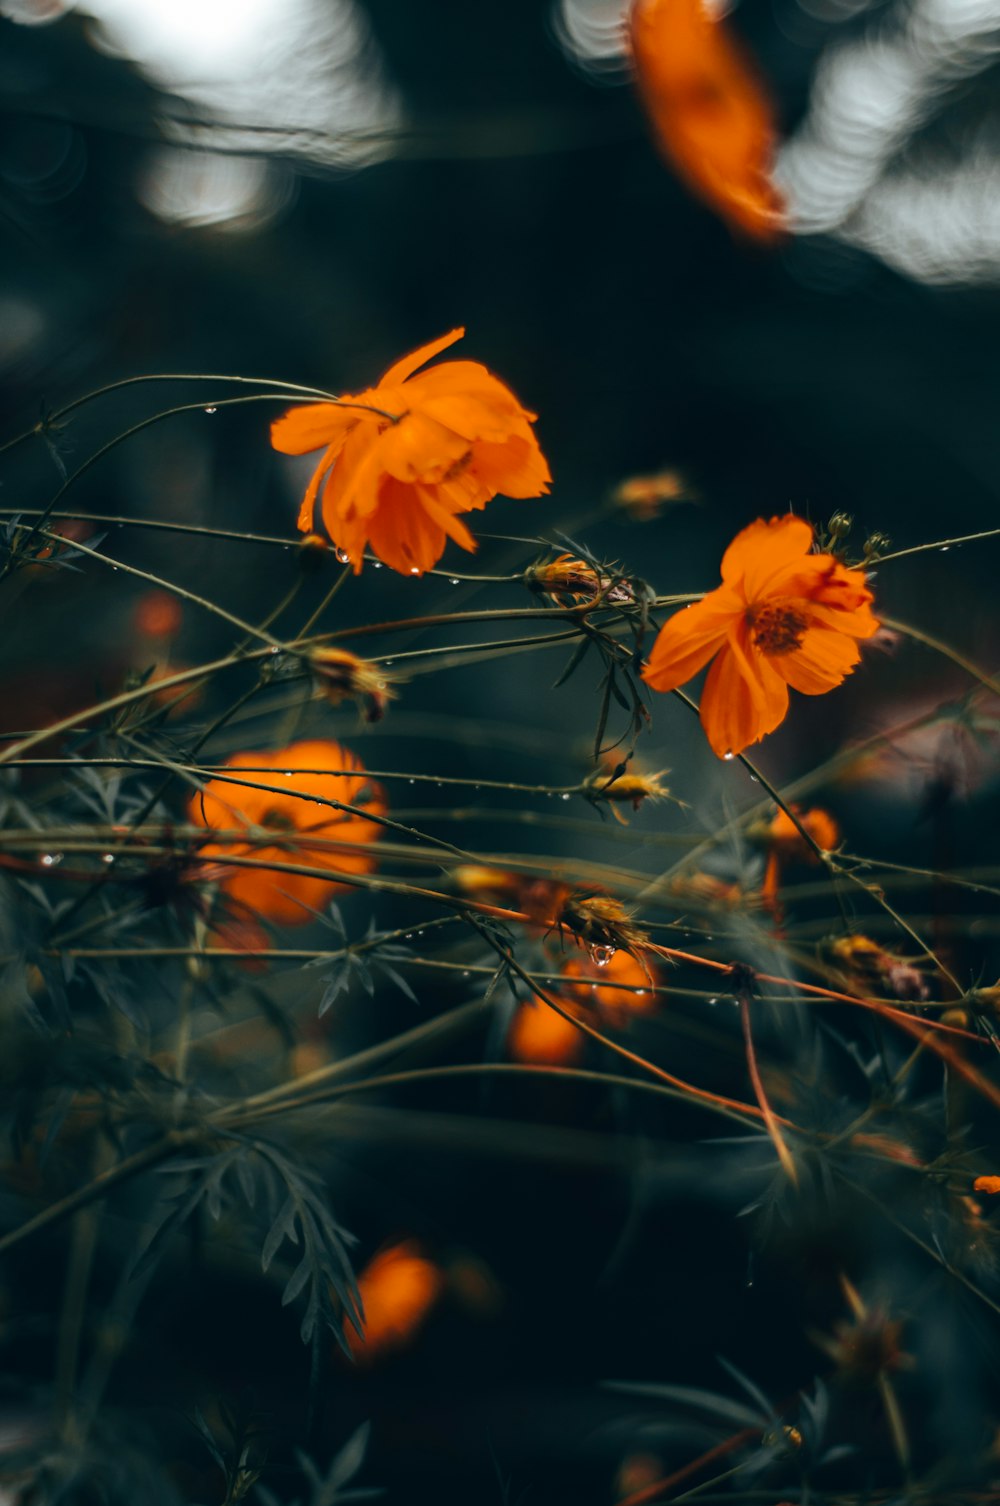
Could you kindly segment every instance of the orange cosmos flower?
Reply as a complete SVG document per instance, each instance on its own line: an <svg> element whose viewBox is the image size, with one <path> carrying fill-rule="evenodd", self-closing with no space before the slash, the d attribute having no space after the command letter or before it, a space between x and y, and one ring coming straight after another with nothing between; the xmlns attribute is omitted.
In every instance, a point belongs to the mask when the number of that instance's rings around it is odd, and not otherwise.
<svg viewBox="0 0 1000 1506"><path fill-rule="evenodd" d="M791 515L755 522L739 533L722 558L722 584L698 602L675 615L660 632L642 676L654 690L669 691L685 684L714 656L701 699L701 721L713 751L720 757L732 757L776 728L788 712L788 686L808 695L822 694L838 686L861 659L856 640L870 637L880 626L870 607L872 596L862 570L846 567L829 553L809 554L814 531L807 522Z"/></svg>
<svg viewBox="0 0 1000 1506"><path fill-rule="evenodd" d="M630 1014L647 1014L655 1010L657 995L651 990L655 978L640 959L619 948L607 961L602 960L571 958L564 963L561 970L566 977L582 980L571 985L570 991L582 1005L595 1005L618 1024L626 1023Z"/></svg>
<svg viewBox="0 0 1000 1506"><path fill-rule="evenodd" d="M445 1290L445 1276L441 1269L427 1258L417 1240L406 1240L379 1252L359 1275L358 1284L364 1316L364 1338L359 1337L350 1327L345 1334L352 1356L358 1363L371 1364L384 1354L402 1348L413 1338Z"/></svg>
<svg viewBox="0 0 1000 1506"><path fill-rule="evenodd" d="M238 785L214 778L188 802L188 818L192 823L214 831L238 833L255 827L275 834L272 842L248 841L236 835L203 846L201 856L239 856L326 869L330 878L274 871L264 867L226 867L220 883L229 899L258 917L283 924L306 924L311 918L310 909L320 908L331 895L347 887L336 882L336 875L370 873L377 859L367 848L381 834L379 825L316 800L364 807L379 816L387 810L381 789L368 780L359 759L333 741L305 740L275 751L239 753L227 760L226 767L248 783ZM346 774L303 772L315 770L347 770ZM265 770L240 775L240 769Z"/></svg>
<svg viewBox="0 0 1000 1506"><path fill-rule="evenodd" d="M483 508L498 492L517 499L540 496L549 490L550 472L531 428L536 416L522 407L509 389L478 362L449 361L414 375L426 362L465 335L461 327L405 357L390 367L376 387L331 403L306 404L292 409L271 426L272 446L286 454L303 454L323 447L323 454L306 491L299 517L299 529L311 531L315 503L322 487L322 519L331 538L360 574L366 545L386 564L401 573L419 575L437 564L448 536L469 552L476 549L475 539L456 515Z"/></svg>
<svg viewBox="0 0 1000 1506"><path fill-rule="evenodd" d="M639 91L663 153L689 188L725 219L730 226L756 240L770 244L778 238L784 227L784 204L770 177L775 137L772 105L750 64L722 21L714 18L704 0L635 0L631 11L630 33Z"/></svg>

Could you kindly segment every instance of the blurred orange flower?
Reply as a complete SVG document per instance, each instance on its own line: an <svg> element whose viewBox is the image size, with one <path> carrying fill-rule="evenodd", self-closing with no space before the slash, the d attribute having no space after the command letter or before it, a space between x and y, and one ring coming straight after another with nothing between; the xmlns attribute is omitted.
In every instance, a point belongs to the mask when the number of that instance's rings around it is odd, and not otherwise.
<svg viewBox="0 0 1000 1506"><path fill-rule="evenodd" d="M688 187L733 228L760 242L773 243L784 230L784 203L770 176L774 151L775 130L772 105L750 62L728 29L703 0L634 0L629 29L639 91L662 152Z"/></svg>
<svg viewBox="0 0 1000 1506"><path fill-rule="evenodd" d="M660 631L642 677L656 691L670 691L687 682L714 656L701 699L700 717L712 750L720 757L731 757L775 729L787 714L789 686L811 696L824 693L838 686L861 659L856 640L871 637L880 625L871 610L872 595L862 570L847 567L828 553L809 553L814 531L805 521L790 514L768 520L759 519L740 532L726 551L721 566L722 584L696 603L677 613Z"/></svg>
<svg viewBox="0 0 1000 1506"><path fill-rule="evenodd" d="M157 589L145 592L139 599L134 609L133 622L138 634L148 638L174 638L180 630L183 618L183 610L177 597L165 591Z"/></svg>
<svg viewBox="0 0 1000 1506"><path fill-rule="evenodd" d="M306 924L311 918L309 907L316 909L345 886L336 884L336 874L368 874L376 864L376 856L366 849L381 833L376 823L316 801L334 800L347 805L361 805L378 816L387 810L381 789L367 778L357 757L331 740L305 740L274 751L238 753L225 766L247 782L239 785L214 778L188 802L188 818L193 824L235 835L203 846L200 855L253 857L261 862L290 863L329 870L330 878L274 871L265 867L228 867L220 883L229 899L260 918L283 924ZM272 842L249 842L237 833L256 827L274 834ZM240 776L240 769L265 770ZM337 774L311 770L349 771Z"/></svg>
<svg viewBox="0 0 1000 1506"><path fill-rule="evenodd" d="M787 862L814 864L818 860L803 831L824 851L831 851L839 845L841 838L839 827L833 817L822 808L813 808L803 811L797 807L792 807L801 825L801 831L789 814L779 808L770 822L763 826L758 834L769 851L762 888L762 897L769 907L776 911L782 866ZM752 829L751 835L757 835L757 831Z"/></svg>
<svg viewBox="0 0 1000 1506"><path fill-rule="evenodd" d="M656 1008L657 995L651 989L656 980L640 959L619 948L606 962L580 958L569 958L560 969L566 977L582 980L571 985L570 992L583 1005L595 1005L618 1023L625 1023L631 1014L647 1014Z"/></svg>
<svg viewBox="0 0 1000 1506"><path fill-rule="evenodd" d="M559 1066L572 1065L581 1059L587 1038L575 1025L544 1003L532 1000L519 1003L513 1016L507 1038L507 1047L510 1057L516 1062Z"/></svg>
<svg viewBox="0 0 1000 1506"><path fill-rule="evenodd" d="M346 1336L352 1356L360 1364L371 1364L385 1354L403 1347L413 1338L445 1290L445 1273L427 1257L416 1240L407 1240L391 1246L377 1254L360 1274L358 1284L364 1317L364 1338L360 1337L348 1326Z"/></svg>
<svg viewBox="0 0 1000 1506"><path fill-rule="evenodd" d="M305 492L298 527L308 533L322 485L322 521L338 549L360 574L366 544L386 564L401 573L419 575L437 564L448 536L469 552L476 548L475 539L456 515L481 508L499 492L514 498L536 497L549 491L550 473L531 426L537 416L522 407L509 389L478 362L448 361L415 375L419 367L465 335L461 327L394 363L375 387L335 402L296 406L271 425L272 446L286 454L304 454L323 447L323 455Z"/></svg>

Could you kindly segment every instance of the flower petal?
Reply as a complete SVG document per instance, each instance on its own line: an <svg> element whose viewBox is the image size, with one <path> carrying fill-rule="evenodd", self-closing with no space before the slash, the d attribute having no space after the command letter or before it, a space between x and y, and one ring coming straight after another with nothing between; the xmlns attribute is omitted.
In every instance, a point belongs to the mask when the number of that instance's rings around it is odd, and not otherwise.
<svg viewBox="0 0 1000 1506"><path fill-rule="evenodd" d="M477 542L469 530L441 501L438 496L438 488L425 486L414 488L419 501L431 519L439 525L450 538L468 552L476 552Z"/></svg>
<svg viewBox="0 0 1000 1506"><path fill-rule="evenodd" d="M458 327L447 334L421 347L394 363L384 374L379 383L380 387L394 385L403 382L429 360L464 337L465 327Z"/></svg>
<svg viewBox="0 0 1000 1506"><path fill-rule="evenodd" d="M549 467L533 433L529 429L522 435L513 435L502 444L495 444L482 439L473 445L473 460L469 471L492 495L498 492L508 497L518 499L533 498L548 493L551 480ZM490 497L486 496L469 505L481 508Z"/></svg>
<svg viewBox="0 0 1000 1506"><path fill-rule="evenodd" d="M271 446L284 454L304 454L321 447L342 444L347 434L359 421L360 410L334 403L315 403L295 406L271 424Z"/></svg>
<svg viewBox="0 0 1000 1506"><path fill-rule="evenodd" d="M769 520L759 519L742 530L728 547L723 557L721 571L723 582L741 586L749 602L767 593L768 583L784 568L808 555L813 536L812 527L804 520L791 514Z"/></svg>
<svg viewBox="0 0 1000 1506"><path fill-rule="evenodd" d="M802 693L812 695L822 694L838 686L860 660L860 652L853 638L840 632L821 627L810 627L804 635L800 647L789 654L770 656L770 662L777 673L791 686Z"/></svg>
<svg viewBox="0 0 1000 1506"><path fill-rule="evenodd" d="M701 721L712 750L720 757L739 753L774 729L784 718L788 705L788 688L761 656L753 651L742 627L740 633L733 634L719 653L707 677L700 704Z"/></svg>
<svg viewBox="0 0 1000 1506"><path fill-rule="evenodd" d="M419 407L415 408L396 424L384 430L378 439L379 465L387 473L402 481L439 481L469 450L468 440Z"/></svg>
<svg viewBox="0 0 1000 1506"><path fill-rule="evenodd" d="M381 485L378 508L368 523L373 551L386 565L404 575L421 574L435 565L443 552L446 538L445 531L429 514L418 500L415 488L387 477Z"/></svg>
<svg viewBox="0 0 1000 1506"><path fill-rule="evenodd" d="M741 604L733 591L721 586L699 601L675 614L661 630L654 644L648 664L642 669L642 678L652 689L666 692L677 688L692 678L724 644L728 633L741 610Z"/></svg>

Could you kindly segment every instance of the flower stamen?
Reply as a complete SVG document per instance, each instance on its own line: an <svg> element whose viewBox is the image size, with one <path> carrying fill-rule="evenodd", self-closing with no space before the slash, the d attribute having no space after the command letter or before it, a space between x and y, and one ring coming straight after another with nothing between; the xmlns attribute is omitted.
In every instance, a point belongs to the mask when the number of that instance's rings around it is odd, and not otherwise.
<svg viewBox="0 0 1000 1506"><path fill-rule="evenodd" d="M754 644L763 652L772 655L781 655L793 652L801 647L803 637L809 625L808 617L793 607L778 602L766 603L752 604L746 609L746 621L752 632Z"/></svg>

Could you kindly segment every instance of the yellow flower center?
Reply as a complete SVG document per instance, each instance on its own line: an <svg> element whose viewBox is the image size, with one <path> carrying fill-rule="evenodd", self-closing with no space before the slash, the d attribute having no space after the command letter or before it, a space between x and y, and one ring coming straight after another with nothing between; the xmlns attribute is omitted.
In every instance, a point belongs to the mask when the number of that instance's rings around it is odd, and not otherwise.
<svg viewBox="0 0 1000 1506"><path fill-rule="evenodd" d="M809 625L808 617L789 605L775 602L748 606L746 614L746 621L752 632L754 643L762 652L773 655L789 654L801 647L803 636Z"/></svg>

